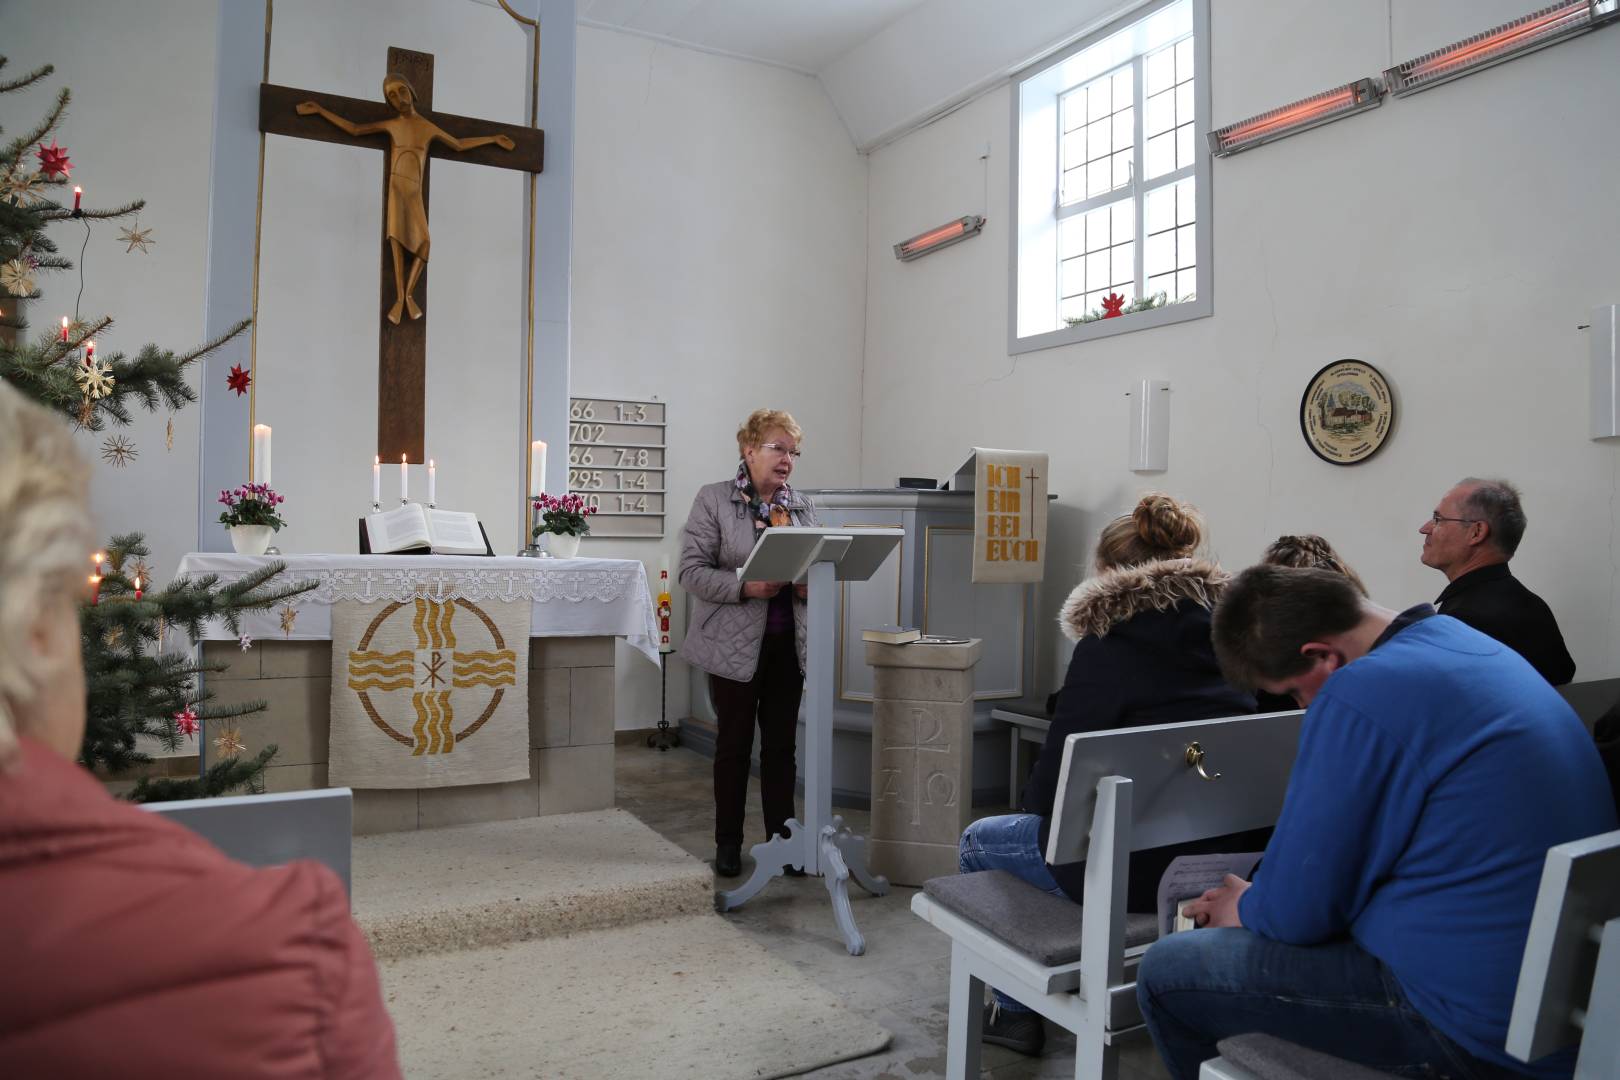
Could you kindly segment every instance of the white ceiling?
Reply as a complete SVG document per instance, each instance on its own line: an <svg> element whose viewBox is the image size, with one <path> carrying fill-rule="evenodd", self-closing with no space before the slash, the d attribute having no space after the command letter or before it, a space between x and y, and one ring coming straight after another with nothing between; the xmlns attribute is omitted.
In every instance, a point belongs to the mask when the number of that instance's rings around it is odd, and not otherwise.
<svg viewBox="0 0 1620 1080"><path fill-rule="evenodd" d="M580 0L578 15L580 23L625 31L731 56L757 60L814 75L837 58L928 0Z"/></svg>
<svg viewBox="0 0 1620 1080"><path fill-rule="evenodd" d="M868 151L1003 80L1011 72L1141 0L861 0L578 0L579 22L707 51L781 66L819 78L859 151Z"/></svg>

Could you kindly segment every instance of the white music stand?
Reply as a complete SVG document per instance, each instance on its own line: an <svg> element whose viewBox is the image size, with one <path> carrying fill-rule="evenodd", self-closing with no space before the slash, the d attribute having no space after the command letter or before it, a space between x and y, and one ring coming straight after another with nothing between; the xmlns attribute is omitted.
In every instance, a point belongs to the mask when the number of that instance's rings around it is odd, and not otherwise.
<svg viewBox="0 0 1620 1080"><path fill-rule="evenodd" d="M805 811L804 820L788 819L788 837L777 836L750 849L756 865L752 876L739 888L717 894L718 911L738 909L790 866L823 878L832 901L835 918L851 955L863 955L866 943L856 927L847 892L849 877L874 896L888 893L888 880L867 870L865 838L851 833L840 816L830 815L836 602L836 581L867 581L898 545L905 532L899 527L849 529L787 527L767 529L738 575L742 581L808 581L807 623Z"/></svg>

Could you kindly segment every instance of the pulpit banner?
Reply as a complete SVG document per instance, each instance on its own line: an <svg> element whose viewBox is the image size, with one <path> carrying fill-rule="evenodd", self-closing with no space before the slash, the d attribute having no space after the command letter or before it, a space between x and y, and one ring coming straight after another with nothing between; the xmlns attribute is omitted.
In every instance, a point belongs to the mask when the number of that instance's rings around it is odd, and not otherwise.
<svg viewBox="0 0 1620 1080"><path fill-rule="evenodd" d="M1037 582L1043 580L1047 524L1047 454L974 447L974 544L971 580L975 583L1006 583Z"/></svg>
<svg viewBox="0 0 1620 1080"><path fill-rule="evenodd" d="M332 671L329 785L359 788L426 788L523 780L529 778L528 672L531 600L487 601L419 596L412 600L373 604L342 600L332 607Z"/></svg>

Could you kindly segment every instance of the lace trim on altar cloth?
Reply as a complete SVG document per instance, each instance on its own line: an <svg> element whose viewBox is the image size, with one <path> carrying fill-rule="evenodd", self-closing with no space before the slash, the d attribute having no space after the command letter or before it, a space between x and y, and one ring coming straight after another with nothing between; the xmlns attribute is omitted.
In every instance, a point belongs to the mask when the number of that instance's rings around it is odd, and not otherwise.
<svg viewBox="0 0 1620 1080"><path fill-rule="evenodd" d="M341 601L377 602L408 602L418 597L466 599L475 602L509 602L526 599L539 603L558 601L611 603L643 594L643 577L639 563L620 568L582 568L548 567L543 570L438 569L427 571L404 569L352 569L300 570L290 567L282 576L287 582L318 580L317 588L296 598L296 603L334 604ZM221 582L228 583L244 578L248 572L216 571Z"/></svg>

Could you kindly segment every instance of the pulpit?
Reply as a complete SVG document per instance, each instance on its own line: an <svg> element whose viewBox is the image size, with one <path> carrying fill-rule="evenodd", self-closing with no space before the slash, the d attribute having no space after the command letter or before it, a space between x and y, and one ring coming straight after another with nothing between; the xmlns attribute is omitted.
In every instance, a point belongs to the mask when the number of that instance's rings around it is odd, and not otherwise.
<svg viewBox="0 0 1620 1080"><path fill-rule="evenodd" d="M273 609L244 615L239 632L211 622L200 645L203 661L225 666L203 678L217 705L265 701L269 710L243 719L224 748L217 742L234 721L212 721L198 739L204 760L223 752L254 752L273 742L280 749L264 773L269 791L307 790L345 784L354 787L354 831L361 834L607 808L614 804L614 638L621 638L656 663L658 633L643 564L626 560L294 555L282 558L285 582L314 581L317 587ZM371 735L399 763L421 762L429 775L410 786L361 786L336 773L340 749L363 752L365 744L334 732L335 702L348 690L361 735ZM181 561L178 575L214 574L228 584L272 561L258 556L193 552ZM453 773L500 737L514 744L494 782L475 782ZM332 634L357 612L363 640L336 657ZM528 612L515 629L502 607ZM447 695L462 689L477 698L464 706Z"/></svg>
<svg viewBox="0 0 1620 1080"><path fill-rule="evenodd" d="M880 625L914 626L931 635L982 639L982 653L973 671L973 803L998 805L1005 797L1008 761L1004 728L990 718L991 708L1009 700L1043 698L1055 687L1036 683L1037 622L1042 594L1038 584L971 584L973 492L906 489L807 489L823 525L851 530L899 528L903 533L899 548L867 582L839 582L834 623L837 628L834 662L832 800L841 806L864 807L870 799L872 711L875 675L866 662L861 630ZM698 722L683 730L683 741L701 750L713 738L703 730L714 714L708 710L706 680L693 680L693 700Z"/></svg>

